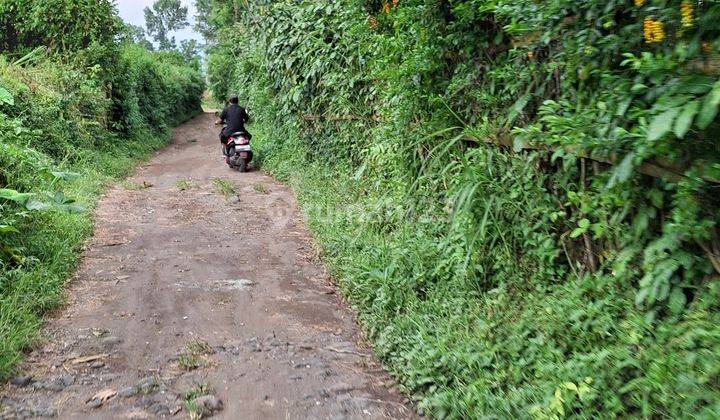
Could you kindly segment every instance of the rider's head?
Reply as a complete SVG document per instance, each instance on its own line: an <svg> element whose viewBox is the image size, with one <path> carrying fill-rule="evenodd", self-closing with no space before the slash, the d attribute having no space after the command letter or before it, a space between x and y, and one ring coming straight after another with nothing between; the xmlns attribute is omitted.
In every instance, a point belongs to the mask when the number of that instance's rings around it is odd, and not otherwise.
<svg viewBox="0 0 720 420"><path fill-rule="evenodd" d="M230 95L228 99L229 103L234 104L238 104L239 100L237 95L233 94L231 95Z"/></svg>

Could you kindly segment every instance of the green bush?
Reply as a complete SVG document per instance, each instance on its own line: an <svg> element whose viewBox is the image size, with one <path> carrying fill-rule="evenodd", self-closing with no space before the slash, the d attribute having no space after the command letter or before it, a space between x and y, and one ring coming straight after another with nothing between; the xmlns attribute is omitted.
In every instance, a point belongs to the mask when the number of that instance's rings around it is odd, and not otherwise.
<svg viewBox="0 0 720 420"><path fill-rule="evenodd" d="M121 30L122 22L117 14L113 0L97 0L90 2L83 0L3 0L0 5L0 51L22 53L41 45L55 51L78 51L94 45L106 47L113 44L116 34Z"/></svg>
<svg viewBox="0 0 720 420"><path fill-rule="evenodd" d="M331 2L308 1L211 2L203 23L219 35L208 56L208 77L216 97L237 91L255 119L256 143L264 167L294 187L334 275L355 307L377 353L424 411L438 418L523 417L716 417L720 415L719 214L720 151L716 143L719 124L720 6L711 2L562 0L557 2L399 0L347 0Z"/></svg>
<svg viewBox="0 0 720 420"><path fill-rule="evenodd" d="M199 71L185 63L178 52L149 52L136 44L124 48L120 57L117 73L118 77L114 86L114 100L113 117L117 124L117 128L124 133L131 133L143 128L150 127L161 130L185 120L194 115L200 110L200 99L204 90L204 81Z"/></svg>

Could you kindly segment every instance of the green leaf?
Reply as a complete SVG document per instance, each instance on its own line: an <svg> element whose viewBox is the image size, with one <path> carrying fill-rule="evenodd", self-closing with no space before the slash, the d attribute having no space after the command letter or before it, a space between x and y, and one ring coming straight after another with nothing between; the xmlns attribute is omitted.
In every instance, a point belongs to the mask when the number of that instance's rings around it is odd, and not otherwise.
<svg viewBox="0 0 720 420"><path fill-rule="evenodd" d="M674 287L671 292L669 298L668 304L669 308L673 314L679 314L683 310L686 303L686 299L685 295L680 287Z"/></svg>
<svg viewBox="0 0 720 420"><path fill-rule="evenodd" d="M6 103L4 104L14 105L14 99L11 93L3 87L0 86L0 103Z"/></svg>
<svg viewBox="0 0 720 420"><path fill-rule="evenodd" d="M54 177L65 180L66 181L71 181L75 180L80 177L79 173L64 171L51 171L51 173Z"/></svg>
<svg viewBox="0 0 720 420"><path fill-rule="evenodd" d="M14 227L9 225L1 224L0 225L0 234L7 233L21 233Z"/></svg>
<svg viewBox="0 0 720 420"><path fill-rule="evenodd" d="M633 163L635 152L629 152L623 159L619 164L614 167L611 177L608 181L607 188L611 188L616 184L625 182L632 175Z"/></svg>
<svg viewBox="0 0 720 420"><path fill-rule="evenodd" d="M86 208L84 206L77 204L64 204L62 205L57 207L58 209L59 210L65 213L73 214L77 214L86 212Z"/></svg>
<svg viewBox="0 0 720 420"><path fill-rule="evenodd" d="M586 231L586 229L578 228L577 228L573 230L570 235L571 238L576 238L581 235Z"/></svg>
<svg viewBox="0 0 720 420"><path fill-rule="evenodd" d="M633 93L637 93L643 90L647 89L647 86L643 84L639 83L635 83L631 88L631 92Z"/></svg>
<svg viewBox="0 0 720 420"><path fill-rule="evenodd" d="M699 109L699 101L695 100L686 104L682 109L675 123L674 130L675 135L679 138L683 138L687 132L691 125L693 119L697 113Z"/></svg>
<svg viewBox="0 0 720 420"><path fill-rule="evenodd" d="M647 138L650 141L654 141L659 139L671 130L674 119L678 114L681 108L671 108L656 116L650 124L648 131Z"/></svg>
<svg viewBox="0 0 720 420"><path fill-rule="evenodd" d="M562 385L564 385L564 387L570 390L578 392L578 388L576 384L571 382L566 382Z"/></svg>
<svg viewBox="0 0 720 420"><path fill-rule="evenodd" d="M34 195L30 193L19 193L18 191L10 189L0 189L0 199L5 199L16 202L20 203L24 203Z"/></svg>
<svg viewBox="0 0 720 420"><path fill-rule="evenodd" d="M720 103L720 83L716 83L712 90L705 97L696 122L699 129L703 130L709 126L717 114L718 110L718 106Z"/></svg>
<svg viewBox="0 0 720 420"><path fill-rule="evenodd" d="M510 124L514 121L518 114L521 113L529 101L531 97L529 93L526 93L517 100L512 107L507 119L507 123Z"/></svg>
<svg viewBox="0 0 720 420"><path fill-rule="evenodd" d="M26 205L26 209L33 211L43 211L52 208L52 205L33 199L29 201L28 201Z"/></svg>
<svg viewBox="0 0 720 420"><path fill-rule="evenodd" d="M590 223L588 219L587 218L583 218L578 222L578 226L583 229L587 229L590 225Z"/></svg>

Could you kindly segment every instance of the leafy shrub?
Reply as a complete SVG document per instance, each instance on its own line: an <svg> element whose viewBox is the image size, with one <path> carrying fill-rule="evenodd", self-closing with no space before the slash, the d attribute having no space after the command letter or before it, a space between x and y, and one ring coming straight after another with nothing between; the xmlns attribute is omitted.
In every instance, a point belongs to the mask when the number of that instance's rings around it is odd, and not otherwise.
<svg viewBox="0 0 720 420"><path fill-rule="evenodd" d="M720 171L718 134L720 7L716 3L679 1L581 1L531 2L472 0L445 2L430 0L345 0L331 3L310 0L301 2L204 3L204 29L219 34L208 58L211 87L218 98L237 91L255 118L259 156L266 168L294 186L333 273L355 306L378 354L425 411L437 417L598 417L619 416L716 418L720 413L720 343L718 285L720 250L717 188Z"/></svg>
<svg viewBox="0 0 720 420"><path fill-rule="evenodd" d="M185 120L200 110L200 99L204 90L204 82L198 70L185 64L178 52L149 52L138 45L131 45L124 48L120 57L118 68L118 76L114 89L113 118L117 129L124 133L129 134L145 127L161 130Z"/></svg>
<svg viewBox="0 0 720 420"><path fill-rule="evenodd" d="M110 0L98 0L91 2L80 0L3 0L0 4L0 51L25 52L39 45L46 46L55 51L78 51L89 47L93 44L107 46L113 44L114 38L122 26L122 22L116 13L114 2Z"/></svg>

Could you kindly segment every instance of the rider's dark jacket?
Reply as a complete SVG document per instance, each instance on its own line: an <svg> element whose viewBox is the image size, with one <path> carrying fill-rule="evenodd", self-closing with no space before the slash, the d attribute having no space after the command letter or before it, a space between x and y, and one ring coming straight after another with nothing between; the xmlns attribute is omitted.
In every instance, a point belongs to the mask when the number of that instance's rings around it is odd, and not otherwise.
<svg viewBox="0 0 720 420"><path fill-rule="evenodd" d="M247 132L244 125L249 119L249 116L244 108L236 104L229 104L222 112L220 116L221 121L227 125L223 130L221 135L226 138L230 136L232 133L239 132Z"/></svg>

